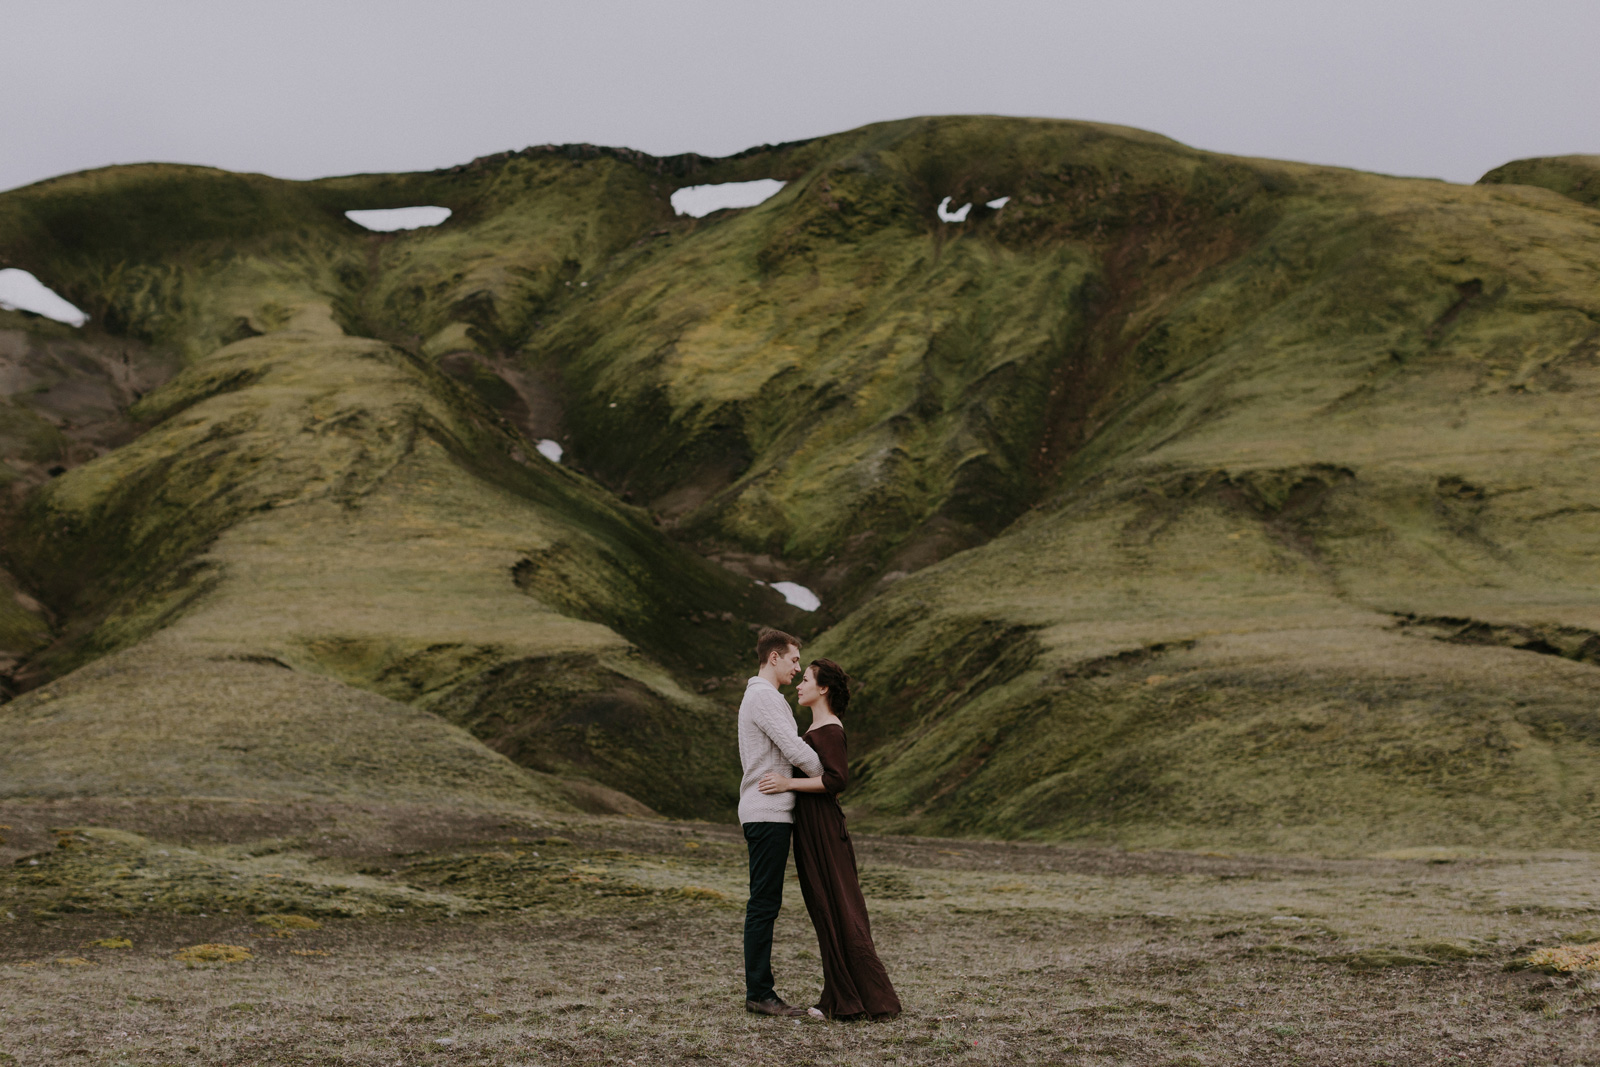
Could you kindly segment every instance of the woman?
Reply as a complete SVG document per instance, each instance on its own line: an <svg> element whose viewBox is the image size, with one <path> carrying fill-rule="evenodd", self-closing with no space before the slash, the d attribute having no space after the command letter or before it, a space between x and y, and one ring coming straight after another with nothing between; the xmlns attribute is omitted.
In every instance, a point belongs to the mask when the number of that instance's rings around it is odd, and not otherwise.
<svg viewBox="0 0 1600 1067"><path fill-rule="evenodd" d="M769 773L757 786L767 795L790 791L797 793L793 814L793 853L806 907L817 932L825 983L818 1004L809 1011L816 1018L894 1017L902 1007L873 945L865 903L859 884L855 854L836 795L847 786L847 741L839 716L849 708L849 679L841 667L829 659L813 660L797 688L799 704L812 710L812 723L804 739L817 753L824 769L820 778L793 778Z"/></svg>

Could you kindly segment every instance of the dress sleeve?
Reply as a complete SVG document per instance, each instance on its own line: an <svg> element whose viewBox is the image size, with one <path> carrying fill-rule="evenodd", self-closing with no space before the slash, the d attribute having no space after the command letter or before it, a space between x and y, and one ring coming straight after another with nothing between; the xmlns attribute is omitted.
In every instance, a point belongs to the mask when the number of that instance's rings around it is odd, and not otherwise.
<svg viewBox="0 0 1600 1067"><path fill-rule="evenodd" d="M817 734L817 747L822 765L822 780L825 791L831 794L836 794L845 790L848 784L847 745L842 731L826 729Z"/></svg>

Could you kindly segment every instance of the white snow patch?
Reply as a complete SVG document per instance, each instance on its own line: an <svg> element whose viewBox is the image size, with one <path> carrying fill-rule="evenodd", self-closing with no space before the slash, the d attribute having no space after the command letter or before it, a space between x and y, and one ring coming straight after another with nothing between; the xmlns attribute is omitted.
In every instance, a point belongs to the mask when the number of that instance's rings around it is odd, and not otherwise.
<svg viewBox="0 0 1600 1067"><path fill-rule="evenodd" d="M31 312L76 327L84 325L89 316L47 287L28 271L15 268L0 269L0 308Z"/></svg>
<svg viewBox="0 0 1600 1067"><path fill-rule="evenodd" d="M782 595L787 602L806 611L816 611L820 606L820 599L809 589L796 583L784 581L771 583L771 587Z"/></svg>
<svg viewBox="0 0 1600 1067"><path fill-rule="evenodd" d="M370 231L389 232L435 226L445 221L452 213L450 208L437 206L415 206L389 209L353 210L344 212L347 217Z"/></svg>
<svg viewBox="0 0 1600 1067"><path fill-rule="evenodd" d="M997 210L1004 207L1011 198L1009 195L985 202L988 208Z"/></svg>
<svg viewBox="0 0 1600 1067"><path fill-rule="evenodd" d="M542 439L536 443L536 450L549 461L559 464L564 453L563 445L552 439Z"/></svg>
<svg viewBox="0 0 1600 1067"><path fill-rule="evenodd" d="M762 203L780 191L786 183L772 178L751 181L692 186L679 189L672 194L671 203L676 213L699 218L720 209L750 207Z"/></svg>
<svg viewBox="0 0 1600 1067"><path fill-rule="evenodd" d="M943 221L949 223L957 223L965 221L972 206L970 202L954 211L949 211L948 206L952 198L947 196L939 204L937 210L939 218Z"/></svg>

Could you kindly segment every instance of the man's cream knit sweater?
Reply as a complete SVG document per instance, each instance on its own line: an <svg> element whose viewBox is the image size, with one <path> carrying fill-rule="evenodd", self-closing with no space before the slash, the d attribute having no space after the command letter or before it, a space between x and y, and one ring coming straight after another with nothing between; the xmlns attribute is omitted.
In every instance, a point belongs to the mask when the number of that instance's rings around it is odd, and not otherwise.
<svg viewBox="0 0 1600 1067"><path fill-rule="evenodd" d="M798 736L797 725L788 702L770 682L758 676L750 678L738 712L738 743L743 769L738 810L740 823L766 822L791 823L794 794L788 792L771 795L761 793L756 785L762 777L773 772L788 776L792 766L800 768L807 776L816 777L823 771L815 751Z"/></svg>

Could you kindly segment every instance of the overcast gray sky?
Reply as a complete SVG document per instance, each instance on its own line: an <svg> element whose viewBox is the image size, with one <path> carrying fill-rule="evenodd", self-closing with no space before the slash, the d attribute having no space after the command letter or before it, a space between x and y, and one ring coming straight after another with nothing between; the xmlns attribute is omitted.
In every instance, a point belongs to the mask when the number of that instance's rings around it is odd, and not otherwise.
<svg viewBox="0 0 1600 1067"><path fill-rule="evenodd" d="M1535 154L1600 153L1600 3L1595 0L1195 0L988 0L984 2L647 0L482 0L357 2L284 0L0 0L0 189L98 165L156 160L199 163L297 178L366 171L427 169L533 143L587 141L667 154L686 151L716 154L918 114L991 113L1089 119L1144 127L1206 149L1471 181L1498 163Z"/></svg>

